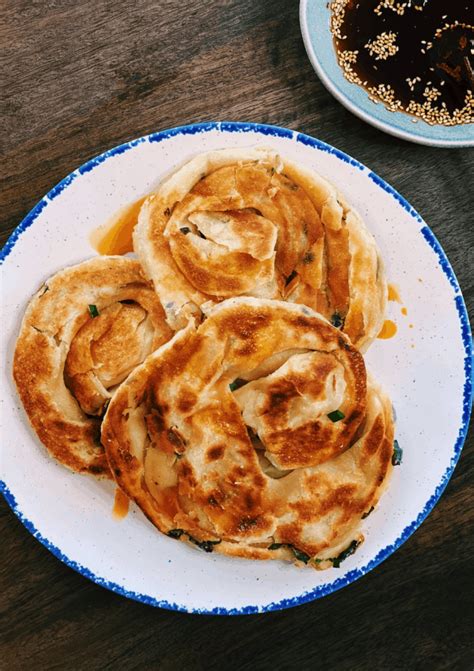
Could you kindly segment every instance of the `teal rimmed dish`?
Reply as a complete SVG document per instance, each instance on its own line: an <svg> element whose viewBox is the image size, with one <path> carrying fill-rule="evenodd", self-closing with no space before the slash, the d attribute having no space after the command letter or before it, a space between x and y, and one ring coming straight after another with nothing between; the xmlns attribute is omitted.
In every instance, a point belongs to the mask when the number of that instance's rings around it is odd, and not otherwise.
<svg viewBox="0 0 474 671"><path fill-rule="evenodd" d="M338 63L330 26L330 3L319 0L300 0L300 26L306 50L312 65L321 81L337 100L358 117L379 129L402 139L421 144L442 147L474 147L474 124L462 124L454 126L431 125L404 112L391 112L383 104L372 101L365 90L361 86L349 82L345 77Z"/></svg>

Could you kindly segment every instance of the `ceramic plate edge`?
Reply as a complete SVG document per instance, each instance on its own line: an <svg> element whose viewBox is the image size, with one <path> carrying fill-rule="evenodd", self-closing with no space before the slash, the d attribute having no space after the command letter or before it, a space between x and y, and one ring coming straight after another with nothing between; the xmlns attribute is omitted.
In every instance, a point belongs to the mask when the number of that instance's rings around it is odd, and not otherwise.
<svg viewBox="0 0 474 671"><path fill-rule="evenodd" d="M160 142L170 137L214 130L228 132L255 132L291 139L329 153L363 171L381 188L392 196L418 223L424 224L420 232L438 257L438 261L454 292L454 298L460 322L462 341L465 353L464 364L465 378L463 392L463 406L462 423L458 433L450 463L435 490L415 520L408 524L394 542L379 551L377 555L362 568L354 569L331 583L324 584L295 597L260 606L249 605L236 609L217 607L210 609L191 609L179 604L161 601L147 595L130 591L118 584L102 578L63 554L61 550L47 539L19 509L13 493L9 489L5 481L0 480L0 490L11 509L28 531L55 556L72 569L99 585L128 598L150 605L170 610L199 614L216 615L236 615L260 613L290 608L330 594L348 585L365 575L396 551L422 523L438 501L449 481L460 455L468 429L472 399L472 339L467 312L457 279L448 259L436 237L417 212L394 188L360 162L332 146L303 133L272 125L242 122L223 121L219 122L206 122L184 125L150 134L118 145L90 159L68 175L49 191L33 208L11 234L0 253L1 266L24 230L31 226L42 210L80 175L90 171L109 158L121 154L143 142Z"/></svg>

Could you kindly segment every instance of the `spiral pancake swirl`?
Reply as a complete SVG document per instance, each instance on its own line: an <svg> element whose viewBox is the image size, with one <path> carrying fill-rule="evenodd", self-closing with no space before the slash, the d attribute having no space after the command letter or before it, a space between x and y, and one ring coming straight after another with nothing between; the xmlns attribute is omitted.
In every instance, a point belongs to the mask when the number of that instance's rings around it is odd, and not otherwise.
<svg viewBox="0 0 474 671"><path fill-rule="evenodd" d="M111 477L106 457L100 443L101 418L116 388L147 355L171 337L159 299L150 284L146 281L136 260L119 257L99 257L60 271L46 282L32 299L25 313L15 351L13 373L19 394L31 424L42 442L56 459L73 470Z"/></svg>
<svg viewBox="0 0 474 671"><path fill-rule="evenodd" d="M363 359L346 336L305 306L249 297L229 299L207 310L206 319L198 326L191 320L171 340L148 357L119 388L109 406L102 427L102 440L116 481L162 532L222 553L257 559L294 559L322 569L330 565L349 546L362 540L359 530L361 518L377 502L391 469L393 426L390 401L367 376Z"/></svg>
<svg viewBox="0 0 474 671"><path fill-rule="evenodd" d="M299 167L281 158L273 151L258 148L214 151L194 158L169 178L144 202L134 234L134 246L146 273L152 280L164 306L169 324L174 329L181 328L203 303L241 295L285 300L306 305L323 315L348 335L357 348L364 350L379 333L384 317L387 289L382 263L375 242L357 213L333 186L316 173Z"/></svg>

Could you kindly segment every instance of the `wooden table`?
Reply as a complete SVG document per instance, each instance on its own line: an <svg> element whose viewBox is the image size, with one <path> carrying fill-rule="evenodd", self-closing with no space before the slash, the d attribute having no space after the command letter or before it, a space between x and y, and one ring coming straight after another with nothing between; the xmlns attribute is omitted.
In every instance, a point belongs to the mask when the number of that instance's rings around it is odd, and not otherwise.
<svg viewBox="0 0 474 671"><path fill-rule="evenodd" d="M473 213L474 151L444 150L413 145L377 131L349 113L328 94L309 65L300 35L297 0L242 0L183 2L176 0L81 0L9 0L1 8L6 61L3 110L6 123L2 163L2 242L49 188L84 161L110 147L150 132L192 122L223 119L273 123L304 131L334 145L364 162L398 189L426 219L445 248L460 281L468 307L473 305ZM1 517L2 572L0 590L4 614L0 664L5 669L158 669L162 670L227 669L397 669L473 669L474 659L471 639L473 620L472 567L472 473L474 448L472 434L443 498L419 530L398 552L360 581L328 597L288 611L231 618L193 616L160 610L127 600L93 584L59 562L31 537L2 500Z"/></svg>

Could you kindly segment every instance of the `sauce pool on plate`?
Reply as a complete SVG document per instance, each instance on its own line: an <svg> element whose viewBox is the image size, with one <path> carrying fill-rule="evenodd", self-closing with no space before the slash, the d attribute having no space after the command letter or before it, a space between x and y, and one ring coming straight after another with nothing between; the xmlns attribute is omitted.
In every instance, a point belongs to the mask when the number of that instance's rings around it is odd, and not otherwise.
<svg viewBox="0 0 474 671"><path fill-rule="evenodd" d="M118 520L125 518L128 514L130 501L126 494L119 488L117 487L115 494L114 504L112 513L114 518Z"/></svg>
<svg viewBox="0 0 474 671"><path fill-rule="evenodd" d="M122 255L133 251L133 245L132 238L133 230L137 222L140 209L147 196L145 196L123 207L117 212L104 224L95 229L90 236L90 243L99 254L104 255Z"/></svg>
<svg viewBox="0 0 474 671"><path fill-rule="evenodd" d="M397 329L396 323L389 319L387 319L384 323L380 332L377 337L380 339L389 339L395 336Z"/></svg>
<svg viewBox="0 0 474 671"><path fill-rule="evenodd" d="M390 111L406 112L432 125L439 124L449 126L474 122L474 0L374 0L333 0L331 4L331 27L338 61L347 79L365 89L372 100L383 103Z"/></svg>
<svg viewBox="0 0 474 671"><path fill-rule="evenodd" d="M398 288L394 285L392 284L388 284L388 300L396 302L401 303L401 300Z"/></svg>

